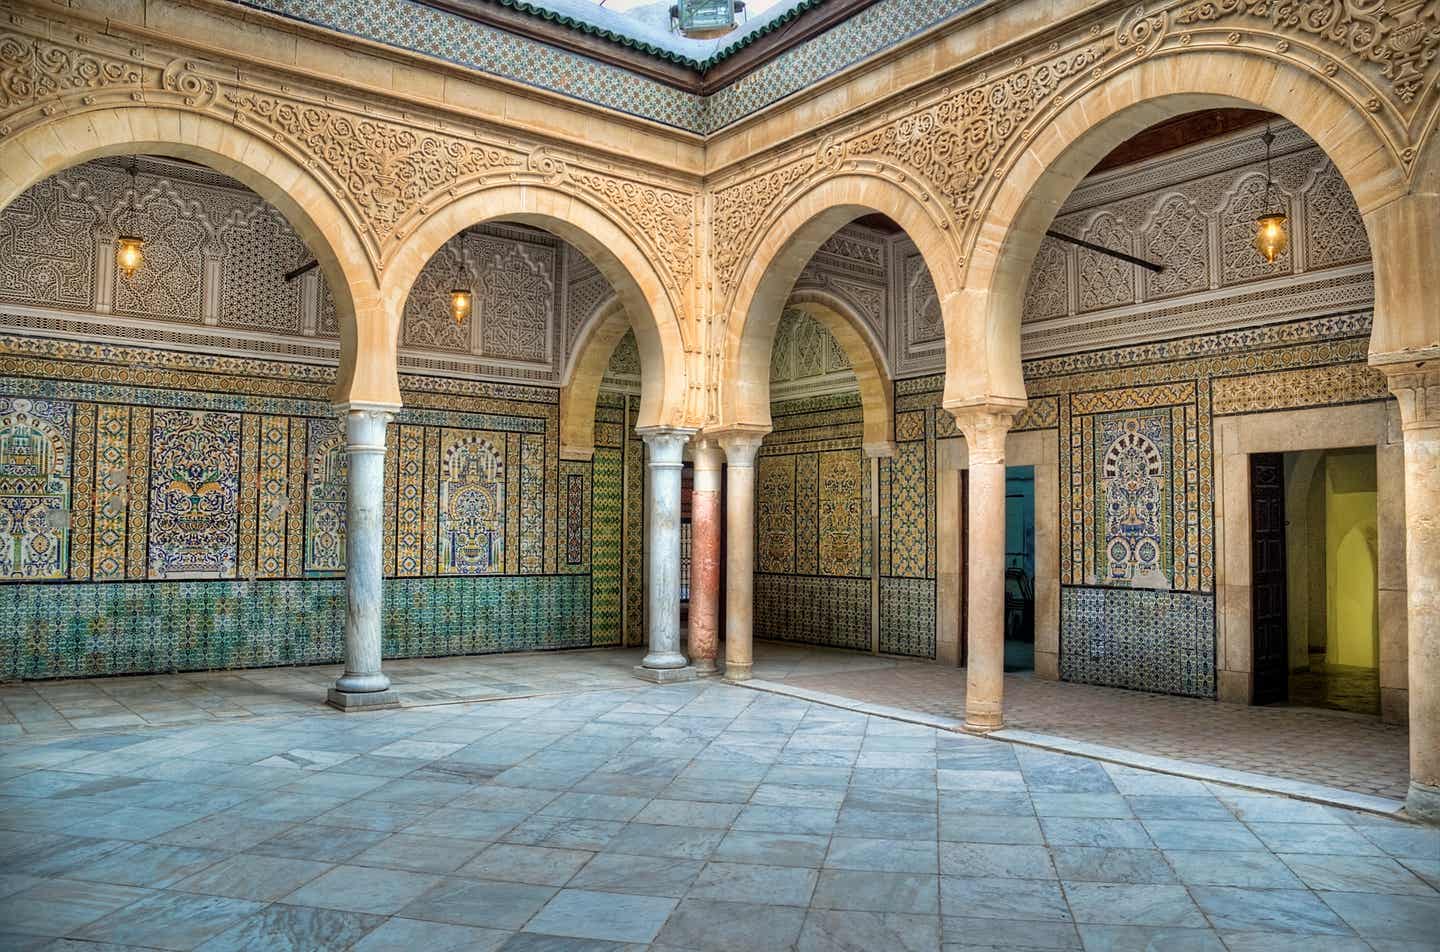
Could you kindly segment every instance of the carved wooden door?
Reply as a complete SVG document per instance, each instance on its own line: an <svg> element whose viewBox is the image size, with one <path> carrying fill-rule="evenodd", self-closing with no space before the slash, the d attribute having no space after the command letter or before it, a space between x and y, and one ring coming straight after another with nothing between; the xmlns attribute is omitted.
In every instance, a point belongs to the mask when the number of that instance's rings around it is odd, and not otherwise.
<svg viewBox="0 0 1440 952"><path fill-rule="evenodd" d="M1253 703L1258 705L1286 701L1288 697L1288 621L1286 585L1284 476L1282 455L1277 453L1250 455L1252 560L1253 684Z"/></svg>

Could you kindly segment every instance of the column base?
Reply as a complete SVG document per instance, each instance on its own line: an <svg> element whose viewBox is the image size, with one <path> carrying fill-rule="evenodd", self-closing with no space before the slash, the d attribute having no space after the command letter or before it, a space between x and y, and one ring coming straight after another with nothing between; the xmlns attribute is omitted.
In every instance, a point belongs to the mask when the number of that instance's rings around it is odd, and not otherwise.
<svg viewBox="0 0 1440 952"><path fill-rule="evenodd" d="M389 690L362 692L348 692L332 688L328 691L326 703L330 706L347 713L392 708L400 707L398 696Z"/></svg>
<svg viewBox="0 0 1440 952"><path fill-rule="evenodd" d="M697 671L691 666L666 668L650 668L643 665L637 665L633 670L634 677L654 683L665 684L696 680Z"/></svg>
<svg viewBox="0 0 1440 952"><path fill-rule="evenodd" d="M1440 825L1440 788L1411 781L1406 800L1405 813L1409 818L1426 824Z"/></svg>
<svg viewBox="0 0 1440 952"><path fill-rule="evenodd" d="M693 659L692 663L692 667L697 678L706 678L719 676L721 673L714 659Z"/></svg>
<svg viewBox="0 0 1440 952"><path fill-rule="evenodd" d="M983 734L1002 729L1004 725L1002 716L998 714L972 714L967 712L963 726L963 730L968 733Z"/></svg>
<svg viewBox="0 0 1440 952"><path fill-rule="evenodd" d="M738 682L750 680L752 676L753 667L753 663L743 663L727 662L724 671L724 680L732 682Z"/></svg>

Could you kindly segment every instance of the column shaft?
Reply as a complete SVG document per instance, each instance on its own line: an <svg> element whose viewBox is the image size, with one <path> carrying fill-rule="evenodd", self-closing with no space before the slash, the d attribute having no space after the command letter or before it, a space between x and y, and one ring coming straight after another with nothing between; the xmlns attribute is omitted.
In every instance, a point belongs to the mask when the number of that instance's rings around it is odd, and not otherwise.
<svg viewBox="0 0 1440 952"><path fill-rule="evenodd" d="M383 496L386 429L394 408L348 406L344 414L348 475L346 535L346 569L347 607L345 634L345 672L329 693L328 702L344 711L397 704L388 691L389 679L381 670L383 587Z"/></svg>
<svg viewBox="0 0 1440 952"><path fill-rule="evenodd" d="M1005 439L1015 410L974 407L954 413L967 442L969 470L969 496L966 517L969 545L967 573L967 616L968 638L965 728L974 731L998 730L1003 724L1005 557Z"/></svg>
<svg viewBox="0 0 1440 952"><path fill-rule="evenodd" d="M680 651L679 615L680 569L681 475L684 445L692 431L659 427L640 430L647 447L646 524L646 619L649 650L642 663L639 673L687 669L687 660Z"/></svg>
<svg viewBox="0 0 1440 952"><path fill-rule="evenodd" d="M727 466L726 520L727 538L726 567L726 644L725 679L733 681L749 680L753 667L753 592L755 517L755 457L764 435L746 432L723 436L720 441L725 450Z"/></svg>
<svg viewBox="0 0 1440 952"><path fill-rule="evenodd" d="M696 447L694 480L691 507L691 564L688 648L692 662L698 674L709 674L716 671L719 637L719 591L720 587L721 487L723 452L713 440L706 440Z"/></svg>
<svg viewBox="0 0 1440 952"><path fill-rule="evenodd" d="M1425 365L1414 363L1410 373L1398 367L1380 367L1387 373L1389 386L1399 401L1402 421L1405 482L1405 532L1408 648L1410 780L1406 809L1413 818L1440 824L1440 360Z"/></svg>

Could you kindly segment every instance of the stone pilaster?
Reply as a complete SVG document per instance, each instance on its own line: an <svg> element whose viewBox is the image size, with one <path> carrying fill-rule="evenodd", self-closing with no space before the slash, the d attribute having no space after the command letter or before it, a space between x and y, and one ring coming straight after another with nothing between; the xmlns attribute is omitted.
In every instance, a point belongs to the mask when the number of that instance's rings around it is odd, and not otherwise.
<svg viewBox="0 0 1440 952"><path fill-rule="evenodd" d="M671 681L693 678L695 673L680 650L679 612L680 574L681 474L684 447L694 430L668 427L648 427L637 430L647 446L645 581L647 634L649 651L636 671L637 675L648 680Z"/></svg>
<svg viewBox="0 0 1440 952"><path fill-rule="evenodd" d="M726 517L727 539L726 568L726 642L725 679L732 681L749 680L753 667L753 592L755 520L755 459L764 436L762 431L738 430L725 433L717 437L725 452L727 468Z"/></svg>
<svg viewBox="0 0 1440 952"><path fill-rule="evenodd" d="M381 670L383 587L383 499L386 428L397 406L352 403L339 407L346 436L348 479L346 537L346 584L348 601L345 634L345 672L328 693L327 703L346 711L394 706L398 703L389 690L389 679Z"/></svg>
<svg viewBox="0 0 1440 952"><path fill-rule="evenodd" d="M691 512L691 565L688 646L692 662L698 675L710 675L717 671L720 578L721 494L724 453L716 441L706 438L696 446Z"/></svg>
<svg viewBox="0 0 1440 952"><path fill-rule="evenodd" d="M1013 407L974 406L951 410L966 440L969 472L969 496L966 517L969 545L967 574L967 617L968 637L965 729L981 732L1003 727L1005 524L1005 440L1016 413Z"/></svg>

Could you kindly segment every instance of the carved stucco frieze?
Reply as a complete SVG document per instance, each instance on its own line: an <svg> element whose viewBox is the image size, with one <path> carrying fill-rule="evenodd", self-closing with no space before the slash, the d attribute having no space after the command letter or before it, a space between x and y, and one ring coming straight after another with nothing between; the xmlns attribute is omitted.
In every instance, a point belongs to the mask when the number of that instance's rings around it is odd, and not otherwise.
<svg viewBox="0 0 1440 952"><path fill-rule="evenodd" d="M1047 40L977 73L888 114L861 118L798 154L792 153L757 170L741 172L716 186L714 228L716 286L724 312L733 306L741 269L790 199L828 177L844 171L870 172L906 184L926 202L938 207L962 267L994 190L1032 137L1066 102L1141 58L1210 49L1240 49L1262 59L1285 59L1320 77L1369 116L1403 168L1411 167L1440 95L1440 4L1432 0L1277 0L1185 0L1131 7L1115 19Z"/></svg>
<svg viewBox="0 0 1440 952"><path fill-rule="evenodd" d="M419 120L400 104L387 116L369 102L349 101L337 94L302 97L283 84L271 84L237 70L174 56L161 60L153 47L121 47L113 36L92 40L81 33L76 42L96 49L61 44L16 30L0 30L0 136L8 136L60 114L140 103L198 111L251 127L311 169L335 198L366 245L373 268L379 273L409 233L433 210L468 193L499 184L539 182L579 197L611 216L653 260L680 316L688 313L690 286L695 270L698 194L675 185L607 172L580 156L561 159L545 146ZM34 20L39 33L47 26Z"/></svg>
<svg viewBox="0 0 1440 952"><path fill-rule="evenodd" d="M509 172L523 167L523 157L514 150L476 143L402 124L269 94L239 91L225 95L239 121L268 128L273 138L280 139L302 153L312 165L322 166L359 216L383 260L384 249L407 233L403 225L429 212L428 204L477 183L490 172Z"/></svg>
<svg viewBox="0 0 1440 952"><path fill-rule="evenodd" d="M1336 54L1358 57L1377 68L1396 98L1406 104L1413 102L1434 75L1433 65L1440 47L1440 8L1431 0L1252 0L1207 0L1183 5L1174 17L1177 24L1185 26L1214 21L1251 19L1264 22L1278 33L1314 39L1336 50Z"/></svg>

